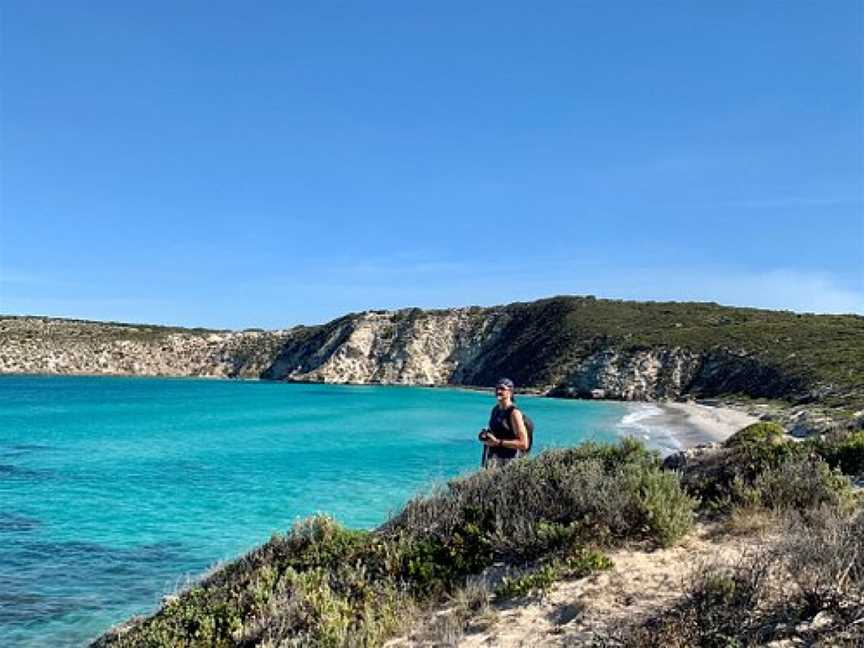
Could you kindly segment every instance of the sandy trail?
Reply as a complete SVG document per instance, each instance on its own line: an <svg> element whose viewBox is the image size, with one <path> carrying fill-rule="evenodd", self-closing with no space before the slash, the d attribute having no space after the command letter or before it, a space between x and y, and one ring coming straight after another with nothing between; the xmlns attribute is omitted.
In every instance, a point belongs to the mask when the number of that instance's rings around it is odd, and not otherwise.
<svg viewBox="0 0 864 648"><path fill-rule="evenodd" d="M716 526L698 525L692 533L674 547L650 551L637 547L621 549L609 554L614 564L613 569L581 579L557 582L544 598L529 597L493 606L497 613L496 621L482 631L467 632L456 642L404 637L387 644L391 647L456 645L462 648L486 648L549 647L590 645L593 639L608 632L646 619L655 612L674 603L683 593L692 570L703 563L733 561L766 541L757 534L739 536L719 534Z"/></svg>
<svg viewBox="0 0 864 648"><path fill-rule="evenodd" d="M684 593L688 576L694 568L702 562L734 559L753 543L752 539L726 538L722 541L713 540L714 528L701 526L676 547L648 552L630 549L611 553L614 569L581 580L559 583L542 602L534 602L525 606L501 611L499 621L489 632L465 637L459 646L572 646L587 643L597 634L645 619L653 612L671 604Z"/></svg>

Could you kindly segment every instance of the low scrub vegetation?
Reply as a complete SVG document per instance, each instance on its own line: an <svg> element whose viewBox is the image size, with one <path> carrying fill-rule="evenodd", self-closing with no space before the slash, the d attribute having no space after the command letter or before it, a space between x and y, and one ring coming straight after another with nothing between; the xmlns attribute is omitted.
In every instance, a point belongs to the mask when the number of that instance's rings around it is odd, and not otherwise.
<svg viewBox="0 0 864 648"><path fill-rule="evenodd" d="M685 595L677 604L657 614L643 624L603 639L601 646L738 648L789 639L788 645L829 646L864 646L864 511L846 473L860 474L861 433L843 432L795 443L782 435L779 425L758 423L736 433L718 451L685 468L682 480L687 491L701 498L701 511L722 516L730 523L740 525L742 520L760 519L771 522L760 529L773 534L774 541L734 563L711 563L694 569Z"/></svg>
<svg viewBox="0 0 864 648"><path fill-rule="evenodd" d="M828 464L839 469L846 474L860 476L864 476L864 430L856 431L839 431L806 441L807 446L824 458Z"/></svg>
<svg viewBox="0 0 864 648"><path fill-rule="evenodd" d="M379 645L426 606L448 600L466 587L466 579L498 561L527 567L524 577L501 583L499 596L516 596L547 587L556 578L586 574L610 566L600 549L629 539L665 545L675 541L691 527L695 502L681 490L676 473L661 470L660 458L637 443L625 441L615 446L587 444L575 449L550 452L453 481L439 491L411 501L400 514L375 531L350 531L325 516L305 520L285 536L279 536L173 599L155 615L100 639L96 646L252 646L324 646Z"/></svg>
<svg viewBox="0 0 864 648"><path fill-rule="evenodd" d="M608 639L605 644L648 648L702 647L709 648L726 648L762 645L773 641L790 640L789 645L858 647L864 645L864 510L852 516L824 507L803 517L793 512L786 515L780 541L732 565L708 565L694 572L686 594L679 603L636 628Z"/></svg>
<svg viewBox="0 0 864 648"><path fill-rule="evenodd" d="M602 552L595 550L582 549L568 555L556 556L525 573L516 577L505 577L495 591L496 595L501 599L509 599L548 591L555 582L565 578L581 578L595 572L610 569L613 565L612 561Z"/></svg>
<svg viewBox="0 0 864 648"><path fill-rule="evenodd" d="M408 534L456 550L460 543L471 542L474 537L490 551L509 561L529 560L568 543L589 542L602 544L624 539L647 539L666 546L685 533L692 524L695 501L682 492L676 474L662 470L659 456L631 439L613 446L587 443L576 448L544 453L534 459L514 462L505 470L480 472L451 483L441 492L411 501L400 514L383 527L389 531L402 530Z"/></svg>
<svg viewBox="0 0 864 648"><path fill-rule="evenodd" d="M755 445L764 445L773 446L785 443L785 429L777 423L773 422L758 422L745 427L734 434L723 443L724 447L729 448L744 448L751 447Z"/></svg>
<svg viewBox="0 0 864 648"><path fill-rule="evenodd" d="M684 467L682 481L685 491L700 500L700 509L710 515L726 516L739 507L810 510L827 504L848 511L854 504L850 480L842 469L857 467L857 434L837 434L830 439L796 442L784 436L782 427L773 423L756 423L731 436L720 450L706 455Z"/></svg>

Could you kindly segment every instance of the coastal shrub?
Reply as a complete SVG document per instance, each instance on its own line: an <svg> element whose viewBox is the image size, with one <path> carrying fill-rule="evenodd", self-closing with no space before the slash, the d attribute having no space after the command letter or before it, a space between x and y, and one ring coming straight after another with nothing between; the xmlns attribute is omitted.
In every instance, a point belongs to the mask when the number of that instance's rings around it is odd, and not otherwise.
<svg viewBox="0 0 864 648"><path fill-rule="evenodd" d="M825 457L831 463L835 463L846 474L864 475L864 431L859 431L849 435L841 441L829 457Z"/></svg>
<svg viewBox="0 0 864 648"><path fill-rule="evenodd" d="M787 641L789 645L828 646L864 646L864 533L864 510L850 516L833 507L823 507L803 516L793 510L787 513L781 525L780 539L731 565L707 564L694 570L685 596L677 603L635 627L618 631L605 638L605 645L648 648L696 646L718 647L761 645L775 641Z"/></svg>
<svg viewBox="0 0 864 648"><path fill-rule="evenodd" d="M181 644L191 646L227 646L268 644L307 646L341 646L356 641L361 645L378 645L398 628L413 608L413 600L406 596L398 578L402 558L399 546L381 540L369 532L346 530L328 517L316 516L297 524L287 536L276 536L263 546L231 564L199 585L173 599L156 614L125 632L104 635L94 646L160 646Z"/></svg>
<svg viewBox="0 0 864 648"><path fill-rule="evenodd" d="M489 588L485 581L481 580L468 581L465 586L459 588L450 596L449 601L455 608L462 611L468 615L483 615L490 612L490 605L492 598Z"/></svg>
<svg viewBox="0 0 864 648"><path fill-rule="evenodd" d="M506 599L525 596L535 591L546 592L559 577L553 564L544 564L534 570L516 577L505 577L496 590L496 597Z"/></svg>
<svg viewBox="0 0 864 648"><path fill-rule="evenodd" d="M751 509L785 509L808 510L827 504L847 511L853 506L854 496L850 480L815 453L809 452L801 444L785 443L766 451L764 447L753 452L748 449L743 456L740 450L723 451L697 467L691 467L682 478L683 488L702 500L702 510L715 515L727 515L740 508Z"/></svg>
<svg viewBox="0 0 864 648"><path fill-rule="evenodd" d="M392 583L372 583L357 566L347 566L333 573L317 569L302 573L290 571L286 576L287 585L285 595L275 600L272 606L248 625L244 634L237 638L240 645L318 646L379 645L400 626L404 617L412 612L411 600L402 596Z"/></svg>
<svg viewBox="0 0 864 648"><path fill-rule="evenodd" d="M286 538L284 550L284 559L287 565L296 568L328 567L340 562L345 555L362 545L369 535L367 531L346 529L329 516L317 515L295 523L290 534Z"/></svg>
<svg viewBox="0 0 864 648"><path fill-rule="evenodd" d="M849 512L854 506L854 497L850 480L836 469L831 469L827 463L817 456L812 455L805 457L796 457L762 473L754 480L752 502L767 508L793 510L804 513L827 506Z"/></svg>
<svg viewBox="0 0 864 648"><path fill-rule="evenodd" d="M702 455L685 465L681 477L682 486L687 493L700 500L702 511L714 515L726 515L739 506L758 506L762 497L754 487L756 480L764 473L775 470L788 461L804 459L810 454L808 448L762 428L751 433L743 434L731 445Z"/></svg>
<svg viewBox="0 0 864 648"><path fill-rule="evenodd" d="M773 434L768 434L763 441L756 440L746 441L732 446L726 456L723 475L725 484L737 478L750 482L763 472L777 467L789 459L807 454L805 450L798 444L783 437L779 437Z"/></svg>
<svg viewBox="0 0 864 648"><path fill-rule="evenodd" d="M535 458L517 460L505 467L481 472L450 482L446 489L411 501L401 513L381 528L386 531L400 530L410 536L423 537L455 552L453 559L457 559L461 546L469 541L482 552L486 563L496 559L526 561L572 542L608 543L627 538L651 540L661 545L673 542L690 528L695 502L681 491L677 474L661 470L659 456L630 439L612 446L588 443L574 449L547 451Z"/></svg>
<svg viewBox="0 0 864 648"><path fill-rule="evenodd" d="M807 446L824 458L829 465L839 468L843 473L850 475L864 475L864 430L854 431L846 431L836 432L820 437L809 439L805 442Z"/></svg>
<svg viewBox="0 0 864 648"><path fill-rule="evenodd" d="M431 646L452 646L457 644L466 631L484 631L498 619L498 611L491 606L492 594L486 581L482 579L471 579L464 587L460 587L446 597L442 609L431 611L431 616L419 615L412 624L411 632L408 638L412 645Z"/></svg>
<svg viewBox="0 0 864 648"><path fill-rule="evenodd" d="M856 516L848 517L837 515L832 509L822 509L817 519L792 515L787 517L782 539L776 549L783 562L788 578L795 586L795 599L790 603L796 606L801 617L809 618L822 611L827 611L839 621L861 625L860 619L864 617L864 510L859 510Z"/></svg>
<svg viewBox="0 0 864 648"><path fill-rule="evenodd" d="M401 575L415 592L425 596L446 592L460 583L466 575L479 572L492 563L495 554L489 542L476 523L468 522L464 528L454 531L447 539L437 536L422 538L401 539L403 546Z"/></svg>
<svg viewBox="0 0 864 648"><path fill-rule="evenodd" d="M624 470L630 491L636 494L637 501L637 515L632 522L638 524L636 517L642 517L642 522L659 545L668 546L687 533L692 526L695 501L683 491L677 474L655 469L638 468L631 465Z"/></svg>
<svg viewBox="0 0 864 648"><path fill-rule="evenodd" d="M784 442L785 432L784 428L776 422L756 422L738 431L725 441L723 445L727 448L736 448L744 446L757 445L777 445Z"/></svg>

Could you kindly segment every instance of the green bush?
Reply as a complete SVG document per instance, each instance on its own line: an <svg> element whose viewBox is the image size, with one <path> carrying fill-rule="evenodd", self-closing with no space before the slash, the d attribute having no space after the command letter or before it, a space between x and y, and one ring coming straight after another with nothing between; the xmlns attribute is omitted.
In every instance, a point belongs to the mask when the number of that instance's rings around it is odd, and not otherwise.
<svg viewBox="0 0 864 648"><path fill-rule="evenodd" d="M662 471L652 468L648 469L631 465L624 469L627 489L636 494L638 504L637 509L643 517L643 526L649 530L651 536L660 546L668 546L687 533L692 526L695 502L682 490L678 475L667 471Z"/></svg>
<svg viewBox="0 0 864 648"><path fill-rule="evenodd" d="M275 536L268 543L224 568L189 591L183 593L153 616L140 622L127 632L102 636L95 646L161 646L181 644L191 646L231 646L272 642L281 645L312 646L340 646L352 641L370 645L379 644L400 625L404 611L411 608L413 601L404 595L399 579L402 557L398 543L383 541L370 532L346 530L330 518L317 516L298 523L287 536Z"/></svg>
<svg viewBox="0 0 864 648"><path fill-rule="evenodd" d="M760 422L742 429L727 441L722 449L686 467L682 480L685 490L701 499L704 510L715 513L727 513L737 507L808 510L826 505L849 511L854 501L850 482L836 468L855 465L859 442L864 450L864 434L858 439L856 434L840 435L798 443L785 436L781 427L773 423Z"/></svg>
<svg viewBox="0 0 864 648"><path fill-rule="evenodd" d="M703 511L716 515L724 515L739 507L749 508L792 509L805 511L825 505L848 511L855 503L850 480L806 444L787 442L773 445L769 443L765 445L755 443L722 450L699 464L687 468L682 478L684 489L692 495L700 498Z"/></svg>
<svg viewBox="0 0 864 648"><path fill-rule="evenodd" d="M505 577L495 592L499 598L506 599L525 596L535 591L546 592L551 586L559 577L554 565L546 564L533 571L517 577Z"/></svg>
<svg viewBox="0 0 864 648"><path fill-rule="evenodd" d="M533 459L517 461L501 469L480 472L452 482L430 496L417 498L378 531L386 536L399 533L406 541L404 577L422 594L449 591L467 574L478 572L496 560L523 562L588 543L613 543L625 538L650 539L662 546L673 542L687 532L692 524L695 502L681 491L677 475L660 469L659 457L631 439L612 446L589 443L574 449L544 453Z"/></svg>
<svg viewBox="0 0 864 648"><path fill-rule="evenodd" d="M850 475L864 475L864 430L852 432L840 432L827 435L823 438L807 439L806 444L825 459L828 464L839 469L844 473Z"/></svg>
<svg viewBox="0 0 864 648"><path fill-rule="evenodd" d="M724 442L724 447L729 448L737 448L745 446L758 445L778 445L785 442L785 429L780 425L773 422L758 422L741 429Z"/></svg>
<svg viewBox="0 0 864 648"><path fill-rule="evenodd" d="M466 575L480 572L493 562L494 552L488 539L475 523L469 522L464 528L454 531L452 535L445 539L440 537L418 538L404 541L402 576L418 594L427 595L449 591L463 580Z"/></svg>
<svg viewBox="0 0 864 648"><path fill-rule="evenodd" d="M754 483L764 473L777 469L786 462L805 458L811 453L805 445L791 441L763 428L744 434L745 429L736 434L741 435L728 447L724 447L713 453L708 453L686 465L680 480L686 492L701 501L701 510L714 514L727 514L737 506L758 504L759 496L753 490Z"/></svg>
<svg viewBox="0 0 864 648"><path fill-rule="evenodd" d="M849 479L837 470L832 468L817 455L789 460L759 475L753 482L753 500L763 507L778 510L793 510L805 513L823 507L829 507L848 512L854 508L855 499Z"/></svg>
<svg viewBox="0 0 864 648"><path fill-rule="evenodd" d="M825 458L831 463L835 463L844 473L860 475L864 474L864 430L850 435L840 443L832 455Z"/></svg>
<svg viewBox="0 0 864 648"><path fill-rule="evenodd" d="M451 482L445 490L411 501L400 514L382 528L389 532L399 530L410 536L434 539L444 547L453 547L467 529L483 537L482 548L495 550L488 559L498 558L512 561L529 560L559 547L562 542L612 542L626 538L650 539L663 546L680 537L690 528L695 502L681 491L677 475L661 469L659 456L630 439L613 446L589 443L573 449L544 452L536 458L518 460L500 469L485 471ZM556 533L550 533L550 524L558 525Z"/></svg>

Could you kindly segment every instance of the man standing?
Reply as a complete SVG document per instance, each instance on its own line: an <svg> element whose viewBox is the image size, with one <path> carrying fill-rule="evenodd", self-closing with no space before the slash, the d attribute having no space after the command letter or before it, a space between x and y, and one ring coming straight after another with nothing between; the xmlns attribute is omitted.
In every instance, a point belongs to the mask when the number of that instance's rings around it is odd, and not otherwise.
<svg viewBox="0 0 864 648"><path fill-rule="evenodd" d="M483 467L502 465L526 452L530 449L530 441L525 419L515 403L513 381L503 377L497 382L495 390L496 404L491 411L488 428L481 431L479 439L484 445L483 462Z"/></svg>

